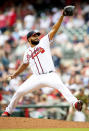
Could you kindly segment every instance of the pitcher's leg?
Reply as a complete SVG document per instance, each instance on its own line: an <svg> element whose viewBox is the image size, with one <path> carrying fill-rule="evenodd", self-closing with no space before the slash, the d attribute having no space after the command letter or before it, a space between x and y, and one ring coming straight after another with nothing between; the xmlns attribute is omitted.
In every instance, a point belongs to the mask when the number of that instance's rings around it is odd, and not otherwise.
<svg viewBox="0 0 89 131"><path fill-rule="evenodd" d="M12 113L14 108L16 107L17 103L21 97L30 92L30 90L31 90L35 88L39 85L39 82L36 76L32 75L34 76L32 76L28 79L19 87L18 86L18 90L17 90L12 98L10 103L6 109L6 113L7 111L10 115Z"/></svg>
<svg viewBox="0 0 89 131"><path fill-rule="evenodd" d="M70 91L62 82L61 80L59 84L58 83L58 88L57 88L63 95L67 101L71 104L75 105L75 103L79 100L74 96L73 95Z"/></svg>
<svg viewBox="0 0 89 131"><path fill-rule="evenodd" d="M63 83L58 75L59 74L53 73L52 72L48 80L49 81L49 85L59 90L68 102L74 105L77 101L78 101L76 97L74 97L70 91Z"/></svg>
<svg viewBox="0 0 89 131"><path fill-rule="evenodd" d="M19 91L21 90L17 91L16 91L10 102L10 103L6 109L6 113L7 111L10 115L15 107L16 107L17 103L19 100L23 95L22 93L24 93Z"/></svg>

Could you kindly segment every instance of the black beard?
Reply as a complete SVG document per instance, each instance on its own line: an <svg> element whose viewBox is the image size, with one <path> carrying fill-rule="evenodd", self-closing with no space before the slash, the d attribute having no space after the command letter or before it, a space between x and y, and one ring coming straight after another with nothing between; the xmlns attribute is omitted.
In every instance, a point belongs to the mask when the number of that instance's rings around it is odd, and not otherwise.
<svg viewBox="0 0 89 131"><path fill-rule="evenodd" d="M39 40L37 41L30 40L32 41L30 42L34 45L35 45L39 44Z"/></svg>

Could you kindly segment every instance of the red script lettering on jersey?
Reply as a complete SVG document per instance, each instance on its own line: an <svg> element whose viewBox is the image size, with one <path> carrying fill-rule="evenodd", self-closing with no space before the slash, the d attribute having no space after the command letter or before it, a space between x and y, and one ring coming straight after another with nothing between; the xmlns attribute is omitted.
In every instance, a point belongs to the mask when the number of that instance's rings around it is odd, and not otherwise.
<svg viewBox="0 0 89 131"><path fill-rule="evenodd" d="M36 57L39 53L44 53L46 51L41 47L39 47L34 50L34 51L31 55L31 56L33 60L35 56Z"/></svg>
<svg viewBox="0 0 89 131"><path fill-rule="evenodd" d="M39 53L43 53L42 54L46 51L41 47L36 48L34 51L33 51L31 55L27 54L27 60L31 59L30 58L34 59L34 57L36 57Z"/></svg>

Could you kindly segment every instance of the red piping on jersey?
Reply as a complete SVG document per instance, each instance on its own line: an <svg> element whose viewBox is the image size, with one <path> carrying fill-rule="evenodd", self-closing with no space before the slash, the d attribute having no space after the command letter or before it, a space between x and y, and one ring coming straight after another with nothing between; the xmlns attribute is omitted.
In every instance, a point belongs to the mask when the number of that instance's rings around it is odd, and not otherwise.
<svg viewBox="0 0 89 131"><path fill-rule="evenodd" d="M35 64L39 74L40 74L37 64L34 57L33 56L34 62ZM28 50L32 52L31 53L33 52L30 50Z"/></svg>
<svg viewBox="0 0 89 131"><path fill-rule="evenodd" d="M35 58L33 58L36 65L36 67L38 71L39 75L40 74L37 64L35 60Z"/></svg>
<svg viewBox="0 0 89 131"><path fill-rule="evenodd" d="M44 72L39 59L37 55L37 57L38 61L42 71L43 74Z"/></svg>

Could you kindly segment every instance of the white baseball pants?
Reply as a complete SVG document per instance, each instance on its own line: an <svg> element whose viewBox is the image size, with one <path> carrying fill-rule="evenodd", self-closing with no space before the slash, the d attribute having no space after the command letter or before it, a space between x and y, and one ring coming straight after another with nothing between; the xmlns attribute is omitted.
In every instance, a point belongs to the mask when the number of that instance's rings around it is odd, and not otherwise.
<svg viewBox="0 0 89 131"><path fill-rule="evenodd" d="M39 88L40 86L40 88L45 86L48 87L52 87L58 89L69 103L73 104L73 105L78 101L76 97L75 98L66 86L65 88L65 86L60 79L60 78L56 72L53 72L51 73L39 75L34 75L34 74L29 78L21 85L17 88L19 89L17 90L12 98L10 103L6 109L7 112L11 114L12 113L14 108L16 107L17 103L21 97L30 92L34 90Z"/></svg>

